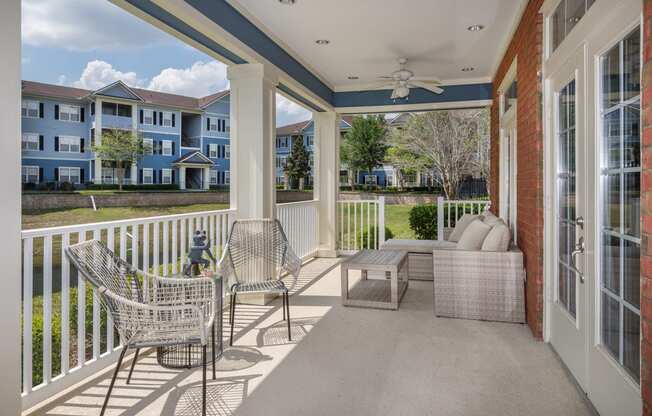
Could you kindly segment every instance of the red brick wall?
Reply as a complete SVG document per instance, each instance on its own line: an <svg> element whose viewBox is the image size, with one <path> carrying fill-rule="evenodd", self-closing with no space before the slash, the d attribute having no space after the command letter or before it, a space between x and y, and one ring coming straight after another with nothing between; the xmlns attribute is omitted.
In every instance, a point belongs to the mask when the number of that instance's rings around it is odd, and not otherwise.
<svg viewBox="0 0 652 416"><path fill-rule="evenodd" d="M542 339L543 323L543 139L541 102L542 98L541 84L539 76L541 70L543 25L542 15L538 12L544 0L531 0L526 8L519 25L503 58L493 81L494 94L491 118L491 181L490 188L493 211L498 212L499 196L499 104L498 89L513 60L517 58L518 103L517 128L517 213L518 211L517 236L518 244L524 254L527 274L526 293L526 307L527 321L535 337Z"/></svg>
<svg viewBox="0 0 652 416"><path fill-rule="evenodd" d="M641 328L642 332L641 349L641 384L644 408L643 415L652 415L652 0L643 0L644 16L643 39L643 55L642 100L643 110L642 166L643 170L641 186L642 194L642 234L641 257Z"/></svg>

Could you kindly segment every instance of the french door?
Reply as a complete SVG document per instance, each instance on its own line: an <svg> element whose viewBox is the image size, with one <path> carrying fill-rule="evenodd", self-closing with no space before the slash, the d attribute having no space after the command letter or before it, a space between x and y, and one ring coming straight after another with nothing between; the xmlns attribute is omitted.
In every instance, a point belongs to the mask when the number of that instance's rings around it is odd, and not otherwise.
<svg viewBox="0 0 652 416"><path fill-rule="evenodd" d="M640 366L640 254L641 247L640 216L641 151L640 29L635 29L600 53L592 56L587 45L581 47L547 80L548 98L551 107L550 122L551 154L549 175L553 200L551 227L552 254L550 258L553 282L549 307L550 342L572 374L601 415L641 415Z"/></svg>
<svg viewBox="0 0 652 416"><path fill-rule="evenodd" d="M553 299L551 303L551 343L582 388L586 390L588 377L587 370L588 329L589 323L586 311L587 294L584 283L587 277L584 265L584 255L588 243L585 239L586 215L586 197L589 179L586 174L587 141L584 126L584 84L584 49L580 48L576 54L551 77L549 85L551 90L553 146L552 165L554 196L553 212L554 222L553 239L554 243L553 268L554 272Z"/></svg>

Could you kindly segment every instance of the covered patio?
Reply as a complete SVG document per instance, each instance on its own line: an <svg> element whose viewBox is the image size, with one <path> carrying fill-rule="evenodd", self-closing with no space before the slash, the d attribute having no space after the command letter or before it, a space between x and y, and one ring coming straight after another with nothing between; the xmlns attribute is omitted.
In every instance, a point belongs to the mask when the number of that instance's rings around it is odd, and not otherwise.
<svg viewBox="0 0 652 416"><path fill-rule="evenodd" d="M342 307L340 300L339 260L334 259L316 259L304 265L293 297L292 343L288 341L282 316L280 299L264 306L242 305L236 323L236 340L218 365L217 379L208 383L208 415L324 415L435 414L458 415L593 415L592 410L553 351L544 344L534 340L526 326L432 317L432 299L427 282L413 282L398 313ZM119 377L106 415L182 415L201 414L201 377L199 371L173 371L160 368L153 353L139 359L130 385L124 384L129 366L125 365ZM99 413L110 374L105 374L77 387L32 414L37 415L78 415Z"/></svg>
<svg viewBox="0 0 652 416"><path fill-rule="evenodd" d="M652 415L652 210L652 112L649 102L652 95L652 0L420 0L412 2L368 1L311 2L304 0L110 0L115 4L229 66L231 144L230 209L25 231L20 230L20 141L7 140L0 155L1 184L0 261L6 278L0 279L0 320L3 330L0 359L4 379L0 391L3 413L65 415L99 413L111 371L123 347L95 292L85 295L84 282L64 256L67 245L98 238L131 266L166 277L178 274L195 230L205 230L217 258L221 256L234 220L277 217L304 266L292 297L292 341L288 340L279 298L262 297L238 307L236 345L225 350L216 381L209 381L209 414L540 415ZM414 112L480 107L491 110L491 150L490 201L438 200L438 241L461 217L458 205L482 214L487 208L505 221L522 262L525 325L435 317L432 282L412 281L398 312L348 308L341 306L340 261L362 249L380 249L385 242L384 198L345 202L339 198L341 115ZM201 372L164 370L150 353L137 365L132 384L126 386L124 366L109 407L110 414L201 414ZM275 171L276 93L312 110L314 123L314 200L287 204L276 202ZM0 5L0 35L5 62L0 70L0 131L3 137L20 137L20 1ZM39 312L44 324L37 334L29 324ZM52 326L54 315L61 315L61 327ZM206 165L203 171L203 187L208 186ZM43 299L32 296L37 285Z"/></svg>

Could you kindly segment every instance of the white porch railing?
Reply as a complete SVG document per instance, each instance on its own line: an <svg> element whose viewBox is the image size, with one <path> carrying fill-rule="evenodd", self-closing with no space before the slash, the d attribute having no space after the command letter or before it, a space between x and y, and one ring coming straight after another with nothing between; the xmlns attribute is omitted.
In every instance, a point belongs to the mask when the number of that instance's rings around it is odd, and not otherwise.
<svg viewBox="0 0 652 416"><path fill-rule="evenodd" d="M317 201L311 200L289 203L277 204L277 217L281 223L291 246L299 257L305 259L313 257L318 249L318 212Z"/></svg>
<svg viewBox="0 0 652 416"><path fill-rule="evenodd" d="M124 259L136 267L164 276L180 273L194 230L207 230L215 258L219 260L234 216L234 210L220 210L165 216L22 231L23 263L22 354L22 384L23 408L27 409L109 365L117 358L115 353L120 347L111 319L101 307L97 293L86 285L68 261L63 250L69 245L90 239L100 239Z"/></svg>
<svg viewBox="0 0 652 416"><path fill-rule="evenodd" d="M438 197L437 202L437 240L445 240L445 229L454 227L457 220L462 217L465 213L479 214L490 208L490 200L447 200L443 197Z"/></svg>
<svg viewBox="0 0 652 416"><path fill-rule="evenodd" d="M385 219L384 215L385 199L381 196L375 200L344 200L338 201L338 209L337 249L340 254L349 254L361 249L378 249L380 244L385 241Z"/></svg>

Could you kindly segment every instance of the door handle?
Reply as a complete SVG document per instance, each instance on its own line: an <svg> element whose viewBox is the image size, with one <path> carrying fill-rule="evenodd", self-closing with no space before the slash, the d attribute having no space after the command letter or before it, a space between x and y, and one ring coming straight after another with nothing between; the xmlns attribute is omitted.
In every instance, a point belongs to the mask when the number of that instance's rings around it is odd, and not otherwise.
<svg viewBox="0 0 652 416"><path fill-rule="evenodd" d="M580 283L584 283L585 278L583 273L577 268L576 263L576 259L577 255L584 253L585 249L585 244L583 236L579 236L579 240L571 254L571 261L570 268L578 275L580 279Z"/></svg>
<svg viewBox="0 0 652 416"><path fill-rule="evenodd" d="M583 230L585 222L584 218L581 216L580 216L575 219L576 225L576 226L580 226L578 227Z"/></svg>

